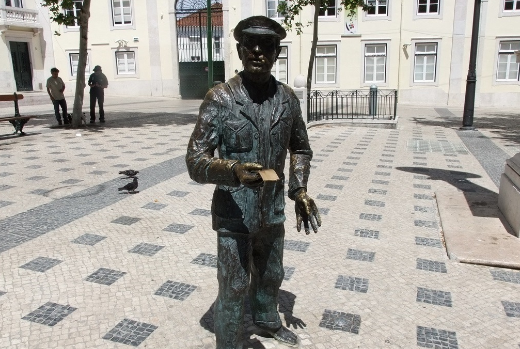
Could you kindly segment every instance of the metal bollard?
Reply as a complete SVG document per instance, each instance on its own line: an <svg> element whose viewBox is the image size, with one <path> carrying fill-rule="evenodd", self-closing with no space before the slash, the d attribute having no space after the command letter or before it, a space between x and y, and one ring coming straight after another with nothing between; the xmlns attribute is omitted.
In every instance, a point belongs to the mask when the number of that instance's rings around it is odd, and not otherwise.
<svg viewBox="0 0 520 349"><path fill-rule="evenodd" d="M369 100L369 115L372 116L376 116L377 114L377 101L378 89L376 85L371 85L370 87Z"/></svg>

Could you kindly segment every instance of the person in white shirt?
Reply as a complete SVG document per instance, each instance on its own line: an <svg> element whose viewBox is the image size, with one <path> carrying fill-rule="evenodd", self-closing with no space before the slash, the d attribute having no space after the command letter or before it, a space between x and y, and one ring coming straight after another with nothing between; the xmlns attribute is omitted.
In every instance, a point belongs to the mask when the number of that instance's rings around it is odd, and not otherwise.
<svg viewBox="0 0 520 349"><path fill-rule="evenodd" d="M51 68L51 77L48 78L46 83L47 91L54 106L55 115L59 125L62 125L62 121L59 110L60 106L61 106L64 124L69 124L69 121L67 113L67 106L64 94L63 93L65 89L65 85L62 79L58 75L60 71L56 68Z"/></svg>

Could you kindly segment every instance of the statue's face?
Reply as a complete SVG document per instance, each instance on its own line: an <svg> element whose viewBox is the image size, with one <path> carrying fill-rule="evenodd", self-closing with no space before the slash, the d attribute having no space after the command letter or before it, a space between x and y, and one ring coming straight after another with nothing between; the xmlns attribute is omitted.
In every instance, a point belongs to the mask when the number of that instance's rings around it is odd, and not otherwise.
<svg viewBox="0 0 520 349"><path fill-rule="evenodd" d="M272 36L250 35L244 35L241 42L237 44L238 55L241 60L246 71L252 74L263 73L270 73L271 69L275 62L279 54L281 49L276 38Z"/></svg>

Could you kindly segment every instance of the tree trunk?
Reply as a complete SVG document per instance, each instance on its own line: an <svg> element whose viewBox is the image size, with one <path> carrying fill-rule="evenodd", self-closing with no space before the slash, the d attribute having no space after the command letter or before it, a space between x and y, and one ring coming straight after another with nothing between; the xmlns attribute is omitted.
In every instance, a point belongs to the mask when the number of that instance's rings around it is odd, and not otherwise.
<svg viewBox="0 0 520 349"><path fill-rule="evenodd" d="M79 19L80 26L79 57L76 78L76 87L73 111L72 127L77 128L81 125L82 117L82 108L84 96L85 84L85 73L87 57L88 26L90 14L90 4L91 0L84 0Z"/></svg>
<svg viewBox="0 0 520 349"><path fill-rule="evenodd" d="M318 21L319 13L321 5L321 0L315 0L314 5L314 13L313 34L312 43L309 61L308 67L307 82L307 115L310 115L310 105L309 101L312 81L313 69L316 52L316 48L318 39Z"/></svg>

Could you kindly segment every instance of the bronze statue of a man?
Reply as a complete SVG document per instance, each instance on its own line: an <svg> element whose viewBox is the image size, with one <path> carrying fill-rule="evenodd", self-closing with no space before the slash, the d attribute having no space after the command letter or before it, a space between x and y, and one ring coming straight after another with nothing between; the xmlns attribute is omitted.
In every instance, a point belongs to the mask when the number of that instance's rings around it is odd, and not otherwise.
<svg viewBox="0 0 520 349"><path fill-rule="evenodd" d="M271 69L281 51L280 42L286 35L285 30L276 22L264 16L255 16L240 21L234 31L239 56L245 69L234 77L210 90L203 101L198 118L188 146L186 161L190 176L195 182L216 184L212 205L212 225L218 236L218 271L219 293L214 305L216 342L218 349L242 348L244 304L244 297L248 291L254 324L284 344L297 345L298 337L282 324L277 308L278 292L284 277L283 260L284 236L284 168L287 151L290 150L290 162L288 195L295 203L298 232L303 222L306 233L310 232L309 223L316 233L322 222L314 201L306 194L312 154L298 99L290 87L276 80L271 74ZM263 169L273 169L280 178L276 181L264 181L258 172Z"/></svg>

